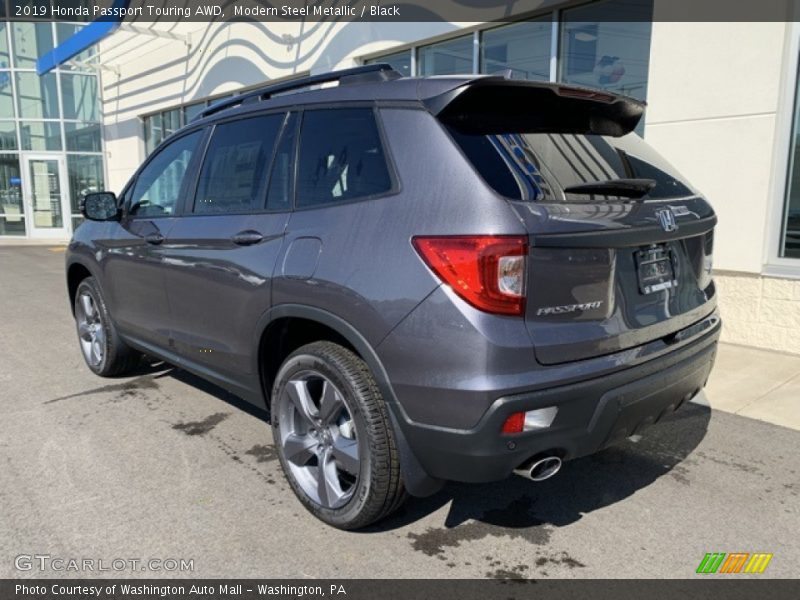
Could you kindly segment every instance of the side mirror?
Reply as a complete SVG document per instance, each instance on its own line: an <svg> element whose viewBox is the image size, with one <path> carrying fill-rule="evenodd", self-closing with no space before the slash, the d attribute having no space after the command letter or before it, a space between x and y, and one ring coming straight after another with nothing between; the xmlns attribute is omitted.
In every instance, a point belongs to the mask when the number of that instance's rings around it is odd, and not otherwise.
<svg viewBox="0 0 800 600"><path fill-rule="evenodd" d="M85 218L95 221L113 221L118 219L120 214L117 204L117 198L113 192L98 192L86 194L81 203L81 212Z"/></svg>

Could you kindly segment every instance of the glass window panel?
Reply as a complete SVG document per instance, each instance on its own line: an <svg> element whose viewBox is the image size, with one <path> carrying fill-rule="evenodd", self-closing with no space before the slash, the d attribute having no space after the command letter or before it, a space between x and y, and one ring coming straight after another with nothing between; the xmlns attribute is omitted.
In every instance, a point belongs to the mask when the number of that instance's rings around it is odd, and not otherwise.
<svg viewBox="0 0 800 600"><path fill-rule="evenodd" d="M160 144L163 139L162 117L161 114L155 114L144 118L146 154L149 155Z"/></svg>
<svg viewBox="0 0 800 600"><path fill-rule="evenodd" d="M549 18L532 21L522 22L485 31L481 39L481 73L494 73L510 69L515 79L550 80L550 65L552 22Z"/></svg>
<svg viewBox="0 0 800 600"><path fill-rule="evenodd" d="M387 63L391 65L393 69L399 72L404 76L411 76L411 50L406 50L404 51L395 53L379 57L365 61L365 64Z"/></svg>
<svg viewBox="0 0 800 600"><path fill-rule="evenodd" d="M10 68L10 63L7 32L8 30L6 22L0 22L0 68Z"/></svg>
<svg viewBox="0 0 800 600"><path fill-rule="evenodd" d="M181 113L180 109L174 109L169 111L165 111L162 116L163 128L164 134L163 132L164 139L176 131L181 128L180 116L181 118Z"/></svg>
<svg viewBox="0 0 800 600"><path fill-rule="evenodd" d="M56 75L52 72L40 77L34 72L17 72L16 77L18 106L20 118L31 119L55 119L59 118Z"/></svg>
<svg viewBox="0 0 800 600"><path fill-rule="evenodd" d="M62 228L64 221L60 181L60 172L58 160L54 159L37 159L28 160L27 175L31 191L31 213L34 228Z"/></svg>
<svg viewBox="0 0 800 600"><path fill-rule="evenodd" d="M473 72L473 37L471 34L466 36L419 48L418 59L418 67L419 75L425 76L434 75L464 74Z"/></svg>
<svg viewBox="0 0 800 600"><path fill-rule="evenodd" d="M0 121L0 150L17 150L17 127L14 121Z"/></svg>
<svg viewBox="0 0 800 600"><path fill-rule="evenodd" d="M560 81L604 89L645 100L647 91L651 30L652 0L615 0L595 3L563 11L560 46ZM613 21L618 14L620 22Z"/></svg>
<svg viewBox="0 0 800 600"><path fill-rule="evenodd" d="M25 121L20 123L20 130L22 150L45 151L57 151L62 150L60 124L57 122L41 122Z"/></svg>
<svg viewBox="0 0 800 600"><path fill-rule="evenodd" d="M279 114L235 121L218 125L215 129L203 162L194 203L194 212L204 214L244 213L262 208L268 171L280 125L285 117Z"/></svg>
<svg viewBox="0 0 800 600"><path fill-rule="evenodd" d="M200 103L191 104L184 107L184 122L188 124L206 108L206 102L198 102Z"/></svg>
<svg viewBox="0 0 800 600"><path fill-rule="evenodd" d="M392 185L372 109L351 109L312 110L305 112L301 129L297 183L297 206L322 206L387 192Z"/></svg>
<svg viewBox="0 0 800 600"><path fill-rule="evenodd" d="M800 259L800 79L798 79L798 89L795 101L795 110L792 137L791 153L789 161L789 171L785 205L783 228L781 243L779 250L779 256L786 258L793 258Z"/></svg>
<svg viewBox="0 0 800 600"><path fill-rule="evenodd" d="M94 192L104 191L105 187L102 157L87 155L68 155L67 159L71 212L75 214L79 213L79 201L86 194ZM76 226L73 220L73 227Z"/></svg>
<svg viewBox="0 0 800 600"><path fill-rule="evenodd" d="M14 119L15 115L11 77L11 71L0 71L0 118Z"/></svg>
<svg viewBox="0 0 800 600"><path fill-rule="evenodd" d="M178 200L181 194L186 172L192 157L202 135L199 130L173 141L160 150L138 175L131 198L131 214L157 217L171 215L175 213Z"/></svg>
<svg viewBox="0 0 800 600"><path fill-rule="evenodd" d="M26 231L25 226L25 219L23 214L13 214L6 216L0 216L0 236L24 236Z"/></svg>
<svg viewBox="0 0 800 600"><path fill-rule="evenodd" d="M99 121L99 102L97 77L93 75L73 74L61 74L61 87L64 119L70 119L86 121Z"/></svg>
<svg viewBox="0 0 800 600"><path fill-rule="evenodd" d="M11 121L0 122L0 150L16 150L17 146L16 127L15 122Z"/></svg>
<svg viewBox="0 0 800 600"><path fill-rule="evenodd" d="M64 124L66 147L67 151L84 152L102 152L101 135L101 125L98 123L75 123L65 122Z"/></svg>
<svg viewBox="0 0 800 600"><path fill-rule="evenodd" d="M17 155L3 154L0 158L0 236L7 235L25 235L24 209L22 198L19 159Z"/></svg>
<svg viewBox="0 0 800 600"><path fill-rule="evenodd" d="M11 25L13 34L14 63L17 68L34 68L37 59L54 48L51 22L16 22Z"/></svg>

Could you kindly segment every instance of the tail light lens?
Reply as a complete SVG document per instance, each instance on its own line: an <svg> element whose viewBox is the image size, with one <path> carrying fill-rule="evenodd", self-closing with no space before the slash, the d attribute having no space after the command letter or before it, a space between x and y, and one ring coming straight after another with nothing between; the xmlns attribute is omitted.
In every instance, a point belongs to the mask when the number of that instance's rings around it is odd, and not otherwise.
<svg viewBox="0 0 800 600"><path fill-rule="evenodd" d="M524 313L527 240L525 236L477 236L423 236L413 238L412 243L424 261L442 281L449 285L455 293L474 307L489 313L520 316Z"/></svg>

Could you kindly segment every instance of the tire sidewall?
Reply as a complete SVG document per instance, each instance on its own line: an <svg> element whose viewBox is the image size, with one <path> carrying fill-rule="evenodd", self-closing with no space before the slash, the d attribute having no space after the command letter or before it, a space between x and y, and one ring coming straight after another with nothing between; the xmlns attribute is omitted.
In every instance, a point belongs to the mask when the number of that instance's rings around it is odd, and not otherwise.
<svg viewBox="0 0 800 600"><path fill-rule="evenodd" d="M279 459L287 480L295 494L307 509L318 518L331 525L341 528L348 528L349 524L356 520L363 510L369 496L370 487L372 483L372 454L370 447L369 433L357 391L346 375L331 361L312 352L301 349L301 351L291 355L281 367L272 390L271 401L271 423L274 441ZM279 412L280 408L280 396L287 382L300 371L315 371L325 376L339 389L343 396L344 402L354 422L359 445L359 474L353 495L345 505L335 510L321 506L308 497L295 479L282 452Z"/></svg>

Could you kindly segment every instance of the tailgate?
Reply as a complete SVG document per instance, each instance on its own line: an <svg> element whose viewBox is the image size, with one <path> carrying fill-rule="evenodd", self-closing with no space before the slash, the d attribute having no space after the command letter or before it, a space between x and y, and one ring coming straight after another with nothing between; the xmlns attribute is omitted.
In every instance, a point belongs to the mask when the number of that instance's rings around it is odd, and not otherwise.
<svg viewBox="0 0 800 600"><path fill-rule="evenodd" d="M711 270L715 215L710 205L656 152L633 131L644 107L630 99L581 90L486 80L481 87L465 88L437 106L437 116L485 182L512 205L529 234L525 320L540 363L552 365L616 352L672 336L713 312L716 302Z"/></svg>

